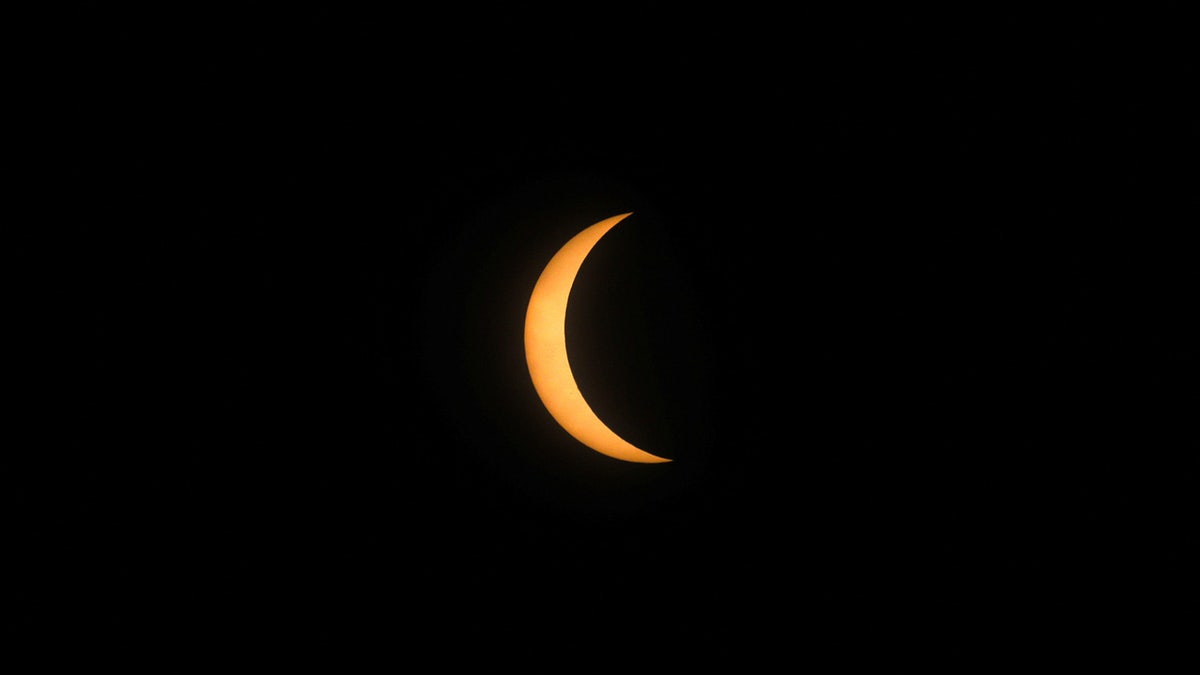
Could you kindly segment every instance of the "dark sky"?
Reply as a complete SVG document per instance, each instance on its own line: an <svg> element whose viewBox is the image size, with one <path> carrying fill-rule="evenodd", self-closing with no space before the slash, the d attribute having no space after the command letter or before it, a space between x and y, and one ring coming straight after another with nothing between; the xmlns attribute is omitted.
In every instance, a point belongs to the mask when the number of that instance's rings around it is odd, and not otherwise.
<svg viewBox="0 0 1200 675"><path fill-rule="evenodd" d="M51 625L190 649L200 644L380 650L399 662L417 651L586 663L647 643L702 660L844 652L854 659L908 631L970 635L981 622L1032 637L1124 604L1181 598L1175 581L1190 564L1197 474L1193 416L1198 337L1186 320L1194 301L1194 112L1182 86L1197 70L1165 23L1099 13L1063 17L887 15L673 9L652 5L557 12L507 6L415 14L306 8L176 16L116 15L100 6L67 17L33 102L51 189L36 218L52 246L17 282L35 377L19 412L40 424L28 458L12 452L4 472L30 564L17 623L36 633ZM579 273L567 325L572 364L588 401L619 435L675 462L647 467L609 460L572 441L540 406L524 367L523 309L542 265L573 234L604 217L632 211L596 248Z"/></svg>

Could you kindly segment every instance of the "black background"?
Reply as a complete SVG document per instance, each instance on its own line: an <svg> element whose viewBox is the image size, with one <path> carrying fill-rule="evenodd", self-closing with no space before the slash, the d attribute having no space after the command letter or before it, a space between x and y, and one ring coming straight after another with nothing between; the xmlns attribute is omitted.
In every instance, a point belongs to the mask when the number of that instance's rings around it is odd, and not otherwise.
<svg viewBox="0 0 1200 675"><path fill-rule="evenodd" d="M968 656L972 646L1059 644L1079 626L1112 628L1188 604L1195 529L1194 381L1194 107L1185 95L1196 66L1172 16L965 14L676 7L652 4L624 7L449 6L439 11L337 9L316 5L149 14L87 5L54 18L50 38L29 56L31 118L37 206L12 248L14 358L31 372L14 413L37 428L3 460L23 573L12 584L15 624L34 635L130 652L164 645L175 660L242 647L281 657L373 652L399 666L418 653L575 668L630 653L746 665L756 658ZM594 221L634 212L600 242L579 273L566 328L577 379L599 416L635 445L676 460L664 465L621 464L578 445L541 408L525 371L521 322L533 281L559 246Z"/></svg>

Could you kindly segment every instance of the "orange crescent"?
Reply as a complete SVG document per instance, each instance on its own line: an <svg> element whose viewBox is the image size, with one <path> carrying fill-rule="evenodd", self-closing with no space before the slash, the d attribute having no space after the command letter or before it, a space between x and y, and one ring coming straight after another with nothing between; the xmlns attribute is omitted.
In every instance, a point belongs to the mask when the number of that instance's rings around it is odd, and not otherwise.
<svg viewBox="0 0 1200 675"><path fill-rule="evenodd" d="M595 223L572 238L551 258L535 285L529 301L525 324L525 350L528 369L537 394L551 415L571 436L595 451L623 461L642 463L659 463L672 461L639 449L619 436L600 420L588 404L578 387L570 367L565 341L565 321L568 298L576 276L584 260L595 245L612 227L631 214L625 213Z"/></svg>

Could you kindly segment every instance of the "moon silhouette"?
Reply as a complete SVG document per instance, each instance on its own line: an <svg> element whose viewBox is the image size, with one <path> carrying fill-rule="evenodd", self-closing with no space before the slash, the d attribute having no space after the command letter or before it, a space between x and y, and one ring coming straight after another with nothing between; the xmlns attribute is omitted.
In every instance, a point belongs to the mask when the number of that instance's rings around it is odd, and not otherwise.
<svg viewBox="0 0 1200 675"><path fill-rule="evenodd" d="M631 214L625 213L595 223L574 236L551 258L536 283L530 298L525 321L525 349L527 364L534 387L543 404L560 426L577 440L595 451L620 460L639 463L659 463L672 461L637 448L611 430L592 410L577 385L568 360L565 336L565 319L568 300L573 283L584 260L595 245L612 227Z"/></svg>

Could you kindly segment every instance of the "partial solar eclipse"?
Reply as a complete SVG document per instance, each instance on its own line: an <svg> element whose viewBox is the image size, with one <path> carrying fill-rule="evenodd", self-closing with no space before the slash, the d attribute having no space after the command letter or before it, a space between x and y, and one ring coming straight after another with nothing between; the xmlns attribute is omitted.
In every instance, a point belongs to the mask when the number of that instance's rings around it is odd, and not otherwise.
<svg viewBox="0 0 1200 675"><path fill-rule="evenodd" d="M525 324L525 349L527 364L534 387L544 406L560 426L579 442L600 453L624 461L640 463L664 463L672 460L657 456L636 447L615 433L594 413L578 387L571 369L566 348L565 321L568 300L573 283L584 260L595 245L612 227L631 214L627 213L605 219L588 227L568 241L549 261L535 285L528 306Z"/></svg>

